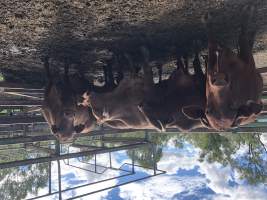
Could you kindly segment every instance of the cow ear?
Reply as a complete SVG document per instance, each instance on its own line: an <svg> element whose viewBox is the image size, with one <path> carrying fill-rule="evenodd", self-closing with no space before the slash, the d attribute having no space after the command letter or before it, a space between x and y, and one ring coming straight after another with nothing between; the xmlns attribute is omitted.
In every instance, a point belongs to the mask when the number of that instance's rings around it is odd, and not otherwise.
<svg viewBox="0 0 267 200"><path fill-rule="evenodd" d="M198 106L186 106L182 108L182 111L184 114L185 115L190 119L199 119L203 117L204 117L205 113L204 114L204 109L202 107Z"/></svg>
<svg viewBox="0 0 267 200"><path fill-rule="evenodd" d="M238 117L248 117L252 115L253 114L257 115L258 114L260 113L263 108L263 104L262 103L250 102L249 104L241 106L238 110Z"/></svg>

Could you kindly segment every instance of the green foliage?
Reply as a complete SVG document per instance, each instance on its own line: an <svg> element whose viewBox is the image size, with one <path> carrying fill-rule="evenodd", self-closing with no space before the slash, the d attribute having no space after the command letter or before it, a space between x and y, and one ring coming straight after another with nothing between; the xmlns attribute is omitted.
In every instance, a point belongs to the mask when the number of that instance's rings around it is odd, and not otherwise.
<svg viewBox="0 0 267 200"><path fill-rule="evenodd" d="M252 184L265 183L267 179L267 153L265 147L260 139L260 134L248 133L231 134L217 133L182 134L156 134L149 134L149 140L155 144L155 161L158 162L162 156L162 149L171 139L176 148L183 148L186 141L187 142L200 149L199 161L202 162L214 163L215 162L220 163L224 166L229 165L240 174L240 178L245 180ZM130 150L128 154L130 158L134 158L139 164L145 167L153 167L153 162L152 149L147 147L136 149L134 157ZM236 153L240 148L248 150L237 156Z"/></svg>
<svg viewBox="0 0 267 200"><path fill-rule="evenodd" d="M23 199L30 193L37 195L38 190L46 186L48 178L48 163L40 163L42 164L29 165L24 167L20 167L10 168L0 170L0 180L2 181L0 187L0 199L3 200L16 200Z"/></svg>
<svg viewBox="0 0 267 200"><path fill-rule="evenodd" d="M195 146L201 149L200 157L199 160L202 161L206 160L210 163L217 162L223 164L224 166L229 165L234 169L238 171L241 176L241 178L247 180L251 184L255 184L262 183L266 182L267 178L267 169L266 150L263 144L260 139L260 135L251 133L229 134L207 133L203 134L190 135L186 138ZM234 155L240 148L242 144L242 148L246 148L248 151L238 157Z"/></svg>
<svg viewBox="0 0 267 200"><path fill-rule="evenodd" d="M149 146L151 147L146 147L138 148L137 150L131 151L127 151L127 155L132 159L133 159L140 165L147 168L153 168L154 162L155 164L159 162L162 156L162 147L158 146L153 146L155 147ZM154 158L153 154L153 149L154 147L155 156Z"/></svg>
<svg viewBox="0 0 267 200"><path fill-rule="evenodd" d="M155 133L151 133L147 135L149 137L147 138L151 143L151 145L136 149L137 150L131 151L127 151L128 156L132 159L133 159L140 165L144 167L151 168L153 168L154 163L157 164L155 163L159 162L163 154L162 155L162 150L163 146L167 145L167 142L172 138L172 134L163 134ZM154 155L156 156L154 158L153 154Z"/></svg>
<svg viewBox="0 0 267 200"><path fill-rule="evenodd" d="M0 71L0 82L1 82L5 80L3 75Z"/></svg>

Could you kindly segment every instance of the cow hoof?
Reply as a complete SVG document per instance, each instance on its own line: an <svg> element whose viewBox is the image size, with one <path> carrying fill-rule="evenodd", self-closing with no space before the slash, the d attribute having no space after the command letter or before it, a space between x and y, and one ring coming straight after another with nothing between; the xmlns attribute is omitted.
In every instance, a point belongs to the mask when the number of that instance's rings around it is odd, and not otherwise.
<svg viewBox="0 0 267 200"><path fill-rule="evenodd" d="M102 115L104 118L109 118L109 113L105 107L104 107Z"/></svg>
<svg viewBox="0 0 267 200"><path fill-rule="evenodd" d="M82 96L77 96L77 104L78 106L83 105L84 97Z"/></svg>
<svg viewBox="0 0 267 200"><path fill-rule="evenodd" d="M203 24L208 25L210 22L211 24L211 22L213 18L213 14L210 12L207 13L203 16L201 20Z"/></svg>
<svg viewBox="0 0 267 200"><path fill-rule="evenodd" d="M87 106L91 105L90 104L90 96L88 92L85 92L79 100L78 105Z"/></svg>

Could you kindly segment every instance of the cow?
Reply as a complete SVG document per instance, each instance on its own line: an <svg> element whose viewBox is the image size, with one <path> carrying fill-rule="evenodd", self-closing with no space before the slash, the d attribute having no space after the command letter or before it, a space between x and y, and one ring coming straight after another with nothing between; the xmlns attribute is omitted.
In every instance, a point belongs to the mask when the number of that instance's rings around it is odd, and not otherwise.
<svg viewBox="0 0 267 200"><path fill-rule="evenodd" d="M190 131L193 129L203 127L202 122L198 119L190 119L183 113L183 109L186 110L188 105L189 106L192 104L202 106L205 104L205 76L201 68L198 54L196 51L195 56L193 63L194 74L190 74L188 68L187 59L184 59L185 62L182 61L181 56L177 56L177 69L175 69L167 80L163 80L159 83L154 85L154 97L150 96L144 103L143 101L142 109L147 116L151 119L160 121L163 125L164 128L176 128L180 131Z"/></svg>
<svg viewBox="0 0 267 200"><path fill-rule="evenodd" d="M129 62L130 67L132 71L130 77L124 77L120 82L117 88L116 88L111 92L104 93L88 92L83 95L84 101L83 99L82 105L86 107L90 107L93 113L99 124L104 124L110 127L118 129L150 129L160 131L165 131L160 121L155 120L150 120L144 113L140 106L141 102L149 95L153 86L152 82L150 81L153 77L151 66L149 64L148 56L148 52L146 48L140 47L141 51L144 58L144 66L143 64L144 77L139 77L136 73L136 69L135 69L130 56L127 54L124 55Z"/></svg>
<svg viewBox="0 0 267 200"><path fill-rule="evenodd" d="M188 107L184 111L187 116L192 119L201 119L207 127L221 131L230 129L253 122L260 113L263 106L261 100L261 96L263 88L263 81L261 75L257 72L252 52L254 37L254 33L250 33L248 28L249 22L253 19L255 8L251 6L244 9L244 15L238 42L239 46L239 53L237 54L230 49L219 44L215 39L212 33L210 23L211 17L209 14L207 18L208 36L208 64L206 78L206 103L204 107L192 105Z"/></svg>
<svg viewBox="0 0 267 200"><path fill-rule="evenodd" d="M78 133L87 133L91 131L96 128L96 120L90 111L90 108L86 108L82 106L77 105L77 100L84 92L88 90L92 90L92 85L86 80L82 77L76 74L70 77L68 73L69 69L69 65L67 64L65 65L63 78L56 76L52 75L50 70L49 63L49 58L45 56L44 61L44 66L48 83L45 88L43 105L41 109L44 117L48 123L50 127L53 134L61 141L67 141L72 139Z"/></svg>

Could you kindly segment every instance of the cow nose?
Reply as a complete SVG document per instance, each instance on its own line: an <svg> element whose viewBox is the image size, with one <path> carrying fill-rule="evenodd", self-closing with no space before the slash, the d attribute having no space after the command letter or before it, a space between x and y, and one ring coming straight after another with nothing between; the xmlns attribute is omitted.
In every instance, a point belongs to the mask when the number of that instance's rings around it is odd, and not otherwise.
<svg viewBox="0 0 267 200"><path fill-rule="evenodd" d="M51 128L52 133L55 134L60 130L55 126L57 125L52 125Z"/></svg>
<svg viewBox="0 0 267 200"><path fill-rule="evenodd" d="M214 106L215 105L207 105L207 107L205 113L207 115L212 115L216 114L216 110Z"/></svg>
<svg viewBox="0 0 267 200"><path fill-rule="evenodd" d="M74 127L76 133L80 133L84 130L85 126L86 125L81 124Z"/></svg>
<svg viewBox="0 0 267 200"><path fill-rule="evenodd" d="M228 83L228 78L226 74L224 73L217 73L213 75L211 79L211 81L212 85L222 87L227 85Z"/></svg>

